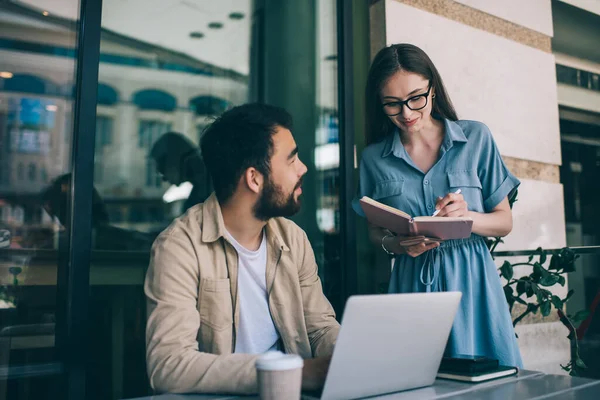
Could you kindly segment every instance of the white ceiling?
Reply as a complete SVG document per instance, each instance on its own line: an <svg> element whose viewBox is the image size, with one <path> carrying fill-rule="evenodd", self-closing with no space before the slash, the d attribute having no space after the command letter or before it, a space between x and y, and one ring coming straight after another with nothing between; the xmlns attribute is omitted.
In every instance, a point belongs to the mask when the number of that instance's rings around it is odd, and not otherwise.
<svg viewBox="0 0 600 400"><path fill-rule="evenodd" d="M251 15L252 0L103 0L102 26L118 33L159 46L183 53L202 61L224 68L231 69L243 74L249 74L249 58ZM79 14L79 0L23 0L19 3L70 19L77 19ZM242 20L233 20L228 17L231 12L239 12L245 14ZM223 28L217 30L208 28L210 22L219 22L223 24ZM205 36L200 39L193 39L188 35L194 31L202 32Z"/></svg>

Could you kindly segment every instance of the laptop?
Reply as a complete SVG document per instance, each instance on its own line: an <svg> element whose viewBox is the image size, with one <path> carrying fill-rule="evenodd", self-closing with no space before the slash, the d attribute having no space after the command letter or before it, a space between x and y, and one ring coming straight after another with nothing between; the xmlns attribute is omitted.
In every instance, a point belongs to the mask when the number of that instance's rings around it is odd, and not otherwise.
<svg viewBox="0 0 600 400"><path fill-rule="evenodd" d="M462 294L458 292L437 292L431 293L397 294L352 296L347 301L340 330L321 397L322 400L346 400L379 395L428 386L434 383Z"/></svg>

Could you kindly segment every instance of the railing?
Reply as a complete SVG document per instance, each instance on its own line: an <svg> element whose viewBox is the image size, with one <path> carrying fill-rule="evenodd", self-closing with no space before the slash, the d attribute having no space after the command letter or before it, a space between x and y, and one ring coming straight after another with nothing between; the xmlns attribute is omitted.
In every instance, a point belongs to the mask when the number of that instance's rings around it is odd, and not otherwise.
<svg viewBox="0 0 600 400"><path fill-rule="evenodd" d="M540 252L536 250L517 250L515 251L494 251L492 256L499 257L524 256L536 255ZM600 254L600 245L594 246L568 247L576 254ZM562 249L543 249L543 252L548 255L552 255L558 253Z"/></svg>

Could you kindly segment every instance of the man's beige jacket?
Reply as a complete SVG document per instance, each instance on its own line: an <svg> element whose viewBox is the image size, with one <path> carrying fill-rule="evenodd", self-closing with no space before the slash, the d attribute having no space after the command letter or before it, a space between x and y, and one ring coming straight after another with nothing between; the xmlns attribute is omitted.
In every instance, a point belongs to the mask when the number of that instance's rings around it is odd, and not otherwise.
<svg viewBox="0 0 600 400"><path fill-rule="evenodd" d="M257 389L255 366L256 355L233 354L239 320L239 308L237 284L238 270L238 257L234 248L226 238L226 232L219 203L213 193L205 203L191 207L187 213L173 222L154 242L144 288L148 303L148 318L146 332L146 357L150 384L156 391L183 393L255 393ZM284 218L273 218L266 224L267 250L266 278L269 308L285 352L308 358L332 354L339 328L333 309L323 294L313 251L304 231L291 221Z"/></svg>

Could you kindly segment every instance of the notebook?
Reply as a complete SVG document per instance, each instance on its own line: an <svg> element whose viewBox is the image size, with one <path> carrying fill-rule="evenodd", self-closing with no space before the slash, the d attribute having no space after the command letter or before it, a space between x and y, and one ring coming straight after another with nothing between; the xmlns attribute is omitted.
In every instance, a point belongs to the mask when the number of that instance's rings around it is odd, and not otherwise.
<svg viewBox="0 0 600 400"><path fill-rule="evenodd" d="M454 218L444 217L435 217L425 216L413 217L406 213L393 207L384 204L365 196L360 199L361 206L369 222L372 224L389 230L400 236L423 236L445 240L459 239L468 238L471 234L473 222L471 218L465 217Z"/></svg>
<svg viewBox="0 0 600 400"><path fill-rule="evenodd" d="M470 355L456 354L451 357L443 357L440 365L439 370L443 370L446 372L456 372L460 373L465 372L469 373L480 372L485 372L497 369L499 366L499 362L497 359L489 358L485 356L477 355Z"/></svg>
<svg viewBox="0 0 600 400"><path fill-rule="evenodd" d="M517 367L499 366L498 368L483 372L467 372L447 371L440 369L437 375L437 378L454 380L466 382L478 383L509 376L515 375L519 372Z"/></svg>

